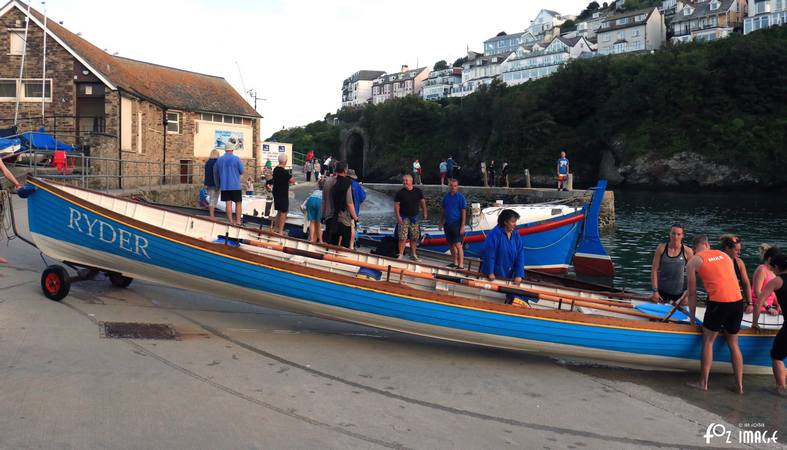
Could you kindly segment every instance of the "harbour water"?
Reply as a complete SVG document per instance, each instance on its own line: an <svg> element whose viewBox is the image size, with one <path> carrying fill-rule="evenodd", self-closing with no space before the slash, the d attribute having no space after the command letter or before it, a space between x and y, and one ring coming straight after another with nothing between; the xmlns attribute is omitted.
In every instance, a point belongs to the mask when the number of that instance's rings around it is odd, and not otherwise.
<svg viewBox="0 0 787 450"><path fill-rule="evenodd" d="M753 193L615 191L616 227L602 232L602 241L615 263L616 273L614 285L628 289L646 291L650 289L650 271L654 249L659 243L667 241L670 224L681 223L686 229L685 244L690 245L694 234L707 234L714 246L723 233L733 233L743 240L742 256L751 275L759 262L757 247L762 242L787 248L787 197L782 193L757 192ZM385 195L374 191L368 191L361 215L364 224L377 225L394 225L392 199ZM439 211L430 204L430 223L435 223L439 216Z"/></svg>

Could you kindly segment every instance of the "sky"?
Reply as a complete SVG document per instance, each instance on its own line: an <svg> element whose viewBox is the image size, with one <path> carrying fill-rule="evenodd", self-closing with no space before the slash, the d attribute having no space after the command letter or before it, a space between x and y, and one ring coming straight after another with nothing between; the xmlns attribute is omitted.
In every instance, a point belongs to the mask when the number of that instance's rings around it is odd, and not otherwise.
<svg viewBox="0 0 787 450"><path fill-rule="evenodd" d="M534 0L451 1L381 0L311 0L293 1L271 0L132 0L47 0L45 5L39 0L33 0L31 4L82 37L111 54L223 77L241 93L254 89L258 95L257 109L262 115L262 137L266 138L276 131L322 119L326 113L335 112L341 105L341 82L358 70L381 70L391 73L399 71L402 65L431 67L443 58L450 63L466 54L466 49L482 51L482 42L502 31L510 33L523 31L541 8L577 15L591 0L538 1Z"/></svg>

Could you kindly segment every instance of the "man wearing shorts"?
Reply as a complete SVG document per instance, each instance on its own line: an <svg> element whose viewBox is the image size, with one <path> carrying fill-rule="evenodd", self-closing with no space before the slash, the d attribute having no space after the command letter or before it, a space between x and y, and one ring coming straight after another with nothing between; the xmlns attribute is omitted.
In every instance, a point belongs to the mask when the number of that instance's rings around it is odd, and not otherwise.
<svg viewBox="0 0 787 450"><path fill-rule="evenodd" d="M569 171L569 161L566 156L566 151L560 151L560 157L557 162L557 190L567 190L566 185L568 177Z"/></svg>
<svg viewBox="0 0 787 450"><path fill-rule="evenodd" d="M743 395L743 361L737 338L744 312L744 302L736 277L732 259L721 251L711 249L706 236L700 235L694 238L695 254L687 265L689 306L692 325L696 322L695 317L697 297L697 276L701 279L708 294L705 315L703 321L703 342L701 364L701 377L699 381L688 385L703 390L707 390L710 370L713 362L713 346L716 338L723 330L729 349L736 382L735 391Z"/></svg>
<svg viewBox="0 0 787 450"><path fill-rule="evenodd" d="M404 249L408 240L410 241L411 259L415 261L419 261L416 251L420 236L420 231L418 223L418 215L419 205L423 213L423 220L427 220L428 216L426 202L422 192L419 188L413 187L413 179L411 175L404 175L403 180L403 188L395 194L394 203L394 210L397 221L398 235L398 244L400 257L404 256Z"/></svg>
<svg viewBox="0 0 787 450"><path fill-rule="evenodd" d="M464 236L466 220L466 209L467 205L465 197L459 191L459 182L455 179L448 180L449 192L445 194L442 200L441 219L438 225L443 228L453 259L453 263L448 267L463 268L463 250L462 245Z"/></svg>
<svg viewBox="0 0 787 450"><path fill-rule="evenodd" d="M239 157L233 154L235 148L234 144L227 142L224 155L219 158L214 166L214 180L219 187L221 192L221 201L226 202L226 211L229 223L234 224L241 225L242 219L242 200L241 177L244 171L244 166ZM236 217L233 221L233 202L236 206Z"/></svg>

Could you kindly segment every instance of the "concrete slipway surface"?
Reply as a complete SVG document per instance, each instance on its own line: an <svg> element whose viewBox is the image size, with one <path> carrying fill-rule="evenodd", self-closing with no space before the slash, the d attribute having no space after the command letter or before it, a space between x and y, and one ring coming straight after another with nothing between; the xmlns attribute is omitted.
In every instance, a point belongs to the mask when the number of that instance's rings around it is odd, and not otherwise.
<svg viewBox="0 0 787 450"><path fill-rule="evenodd" d="M752 423L787 434L785 423L786 402L767 392L772 382L768 377L746 377L749 393L741 398L724 389L732 379L714 375L711 393L690 391L682 386L694 375L658 373L576 365L521 353L443 342L257 307L213 296L136 281L127 289L114 288L106 279L74 284L70 295L61 304L42 297L39 282L44 263L36 250L15 239L0 251L11 263L0 267L0 449L320 449L389 448L438 449L551 449L706 448L703 435L710 424L719 423L733 431L732 445L714 437L711 446L734 448L737 424ZM107 321L173 324L182 337L178 341L102 338L98 323ZM14 200L20 219L26 216L24 201Z"/></svg>

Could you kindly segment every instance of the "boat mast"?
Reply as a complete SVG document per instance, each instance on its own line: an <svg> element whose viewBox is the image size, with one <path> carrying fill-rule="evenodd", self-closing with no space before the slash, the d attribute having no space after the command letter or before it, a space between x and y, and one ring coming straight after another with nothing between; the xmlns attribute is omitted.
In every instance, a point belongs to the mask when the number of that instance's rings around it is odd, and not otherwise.
<svg viewBox="0 0 787 450"><path fill-rule="evenodd" d="M32 3L28 2L27 9L27 13L25 19L25 30L23 42L23 51L19 73L17 89L23 88L22 80L26 54L30 17L31 4ZM14 121L13 125L16 126L18 122L18 116L20 101L20 93L17 91L16 100Z"/></svg>
<svg viewBox="0 0 787 450"><path fill-rule="evenodd" d="M46 79L46 54L47 46L46 48L47 40L47 19L46 2L42 0L42 4L44 7L44 21L43 23L44 27L43 50L43 63L42 80L41 107L42 121L42 125L46 125L45 119Z"/></svg>

